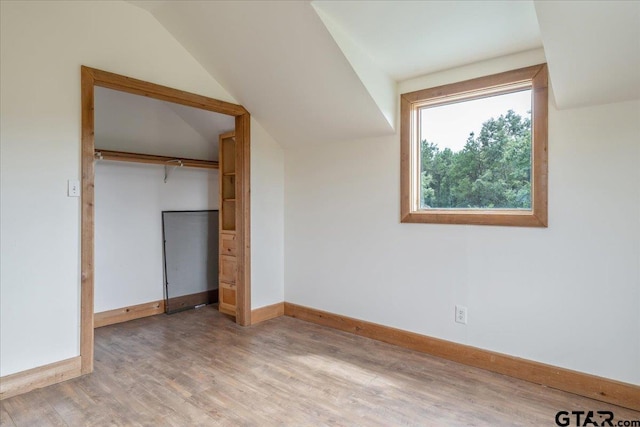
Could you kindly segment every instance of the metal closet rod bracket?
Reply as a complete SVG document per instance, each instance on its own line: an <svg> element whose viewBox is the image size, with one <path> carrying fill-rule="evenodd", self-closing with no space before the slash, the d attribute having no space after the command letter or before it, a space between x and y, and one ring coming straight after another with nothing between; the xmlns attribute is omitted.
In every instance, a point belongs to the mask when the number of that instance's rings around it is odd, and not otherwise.
<svg viewBox="0 0 640 427"><path fill-rule="evenodd" d="M164 165L164 183L167 183L167 181L171 171L175 170L178 167L183 167L183 163L181 159L177 159L173 160L168 160L167 163L176 163L178 164L174 166ZM171 168L171 169L168 168L172 167Z"/></svg>

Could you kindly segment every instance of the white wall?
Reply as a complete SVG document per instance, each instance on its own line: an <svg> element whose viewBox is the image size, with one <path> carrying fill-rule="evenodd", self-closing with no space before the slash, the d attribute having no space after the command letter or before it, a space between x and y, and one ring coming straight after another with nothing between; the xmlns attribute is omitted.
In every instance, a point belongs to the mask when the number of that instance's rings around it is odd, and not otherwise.
<svg viewBox="0 0 640 427"><path fill-rule="evenodd" d="M551 105L549 119L549 228L528 228L400 223L399 135L285 151L285 297L287 301L469 345L640 385L640 180L640 119L640 105L638 101L561 111ZM535 52L434 75L399 85L402 92L414 90L421 84L441 84L538 62L540 54ZM454 304L467 305L469 320L466 326L454 323Z"/></svg>
<svg viewBox="0 0 640 427"><path fill-rule="evenodd" d="M96 165L95 188L95 284L94 311L99 312L164 299L162 223L161 212L167 210L218 210L218 170L177 168L171 172L168 181L164 184L164 167L157 165L148 165L129 163L100 161Z"/></svg>
<svg viewBox="0 0 640 427"><path fill-rule="evenodd" d="M252 118L251 125L251 276L251 304L254 309L284 301L284 153L282 149L267 133L261 125Z"/></svg>
<svg viewBox="0 0 640 427"><path fill-rule="evenodd" d="M0 375L6 375L76 356L79 352L80 256L80 199L66 197L66 180L72 178L78 179L80 170L80 65L85 65L232 102L231 97L150 14L125 2L115 1L101 2L1 1L0 6L1 25L0 42L0 158L1 271L0 276ZM272 251L272 247L280 245L284 234L276 232L263 240L258 239L252 248L252 255L266 265L276 265L273 271L261 269L268 276L254 278L252 285L259 302L275 300L279 297L261 296L261 285L282 295L282 257L280 251ZM275 161L273 168L277 170L281 149L262 132L254 130L252 146L263 150L265 162ZM269 165L257 166L251 181L256 188L274 186L273 193L282 193L281 182L277 172L271 173ZM253 191L252 204L267 206L265 211L253 212L252 221L265 224L274 219L281 221L283 206L269 206ZM254 157L254 162L262 164L262 159Z"/></svg>

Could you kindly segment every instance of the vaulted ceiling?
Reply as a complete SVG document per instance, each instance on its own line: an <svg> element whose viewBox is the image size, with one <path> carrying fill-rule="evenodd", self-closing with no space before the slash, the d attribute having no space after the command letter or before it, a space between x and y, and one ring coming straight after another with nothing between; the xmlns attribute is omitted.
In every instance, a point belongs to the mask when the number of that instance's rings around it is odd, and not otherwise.
<svg viewBox="0 0 640 427"><path fill-rule="evenodd" d="M561 108L595 105L640 98L640 1L536 1L535 5L557 104Z"/></svg>
<svg viewBox="0 0 640 427"><path fill-rule="evenodd" d="M119 91L101 87L95 87L95 145L97 149L131 152L181 158L212 160L218 160L218 135L235 129L235 117L196 108Z"/></svg>
<svg viewBox="0 0 640 427"><path fill-rule="evenodd" d="M583 2L539 1L312 1L134 1L130 2L147 10L242 104L255 116L273 137L285 146L354 139L393 133L397 120L397 83L409 78L518 52L543 47L547 58L556 102L560 108L599 104L640 98L640 1Z"/></svg>
<svg viewBox="0 0 640 427"><path fill-rule="evenodd" d="M320 0L312 2L314 6L348 33L354 42L372 57L376 65L397 81L483 60L541 47L542 43L533 2L529 1L503 1L447 2L415 1L405 2L369 1L364 6L362 1L333 1Z"/></svg>

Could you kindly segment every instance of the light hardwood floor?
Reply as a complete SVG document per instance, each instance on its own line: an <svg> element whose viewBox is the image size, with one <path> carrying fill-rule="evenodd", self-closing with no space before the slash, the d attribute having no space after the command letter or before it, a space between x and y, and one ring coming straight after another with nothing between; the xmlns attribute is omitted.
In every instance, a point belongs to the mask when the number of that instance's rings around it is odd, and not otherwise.
<svg viewBox="0 0 640 427"><path fill-rule="evenodd" d="M557 411L613 410L616 420L640 420L640 413L481 370L287 317L277 318L249 328L242 328L211 307L169 315L160 315L96 329L95 346L95 370L93 374L8 399L0 403L1 426L206 426L210 425L249 426L406 426L508 426L521 425L554 426Z"/></svg>

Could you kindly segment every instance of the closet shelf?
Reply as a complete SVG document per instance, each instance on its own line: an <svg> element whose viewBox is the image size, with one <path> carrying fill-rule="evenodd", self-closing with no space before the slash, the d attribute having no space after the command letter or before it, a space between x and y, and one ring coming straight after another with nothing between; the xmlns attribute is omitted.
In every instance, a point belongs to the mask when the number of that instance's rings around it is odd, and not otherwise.
<svg viewBox="0 0 640 427"><path fill-rule="evenodd" d="M220 164L216 161L212 161L195 159L189 159L145 154L107 150L96 148L94 151L94 156L96 159L118 161L143 163L154 164L158 164L166 166L174 166L178 163L185 167L212 169L218 169Z"/></svg>

